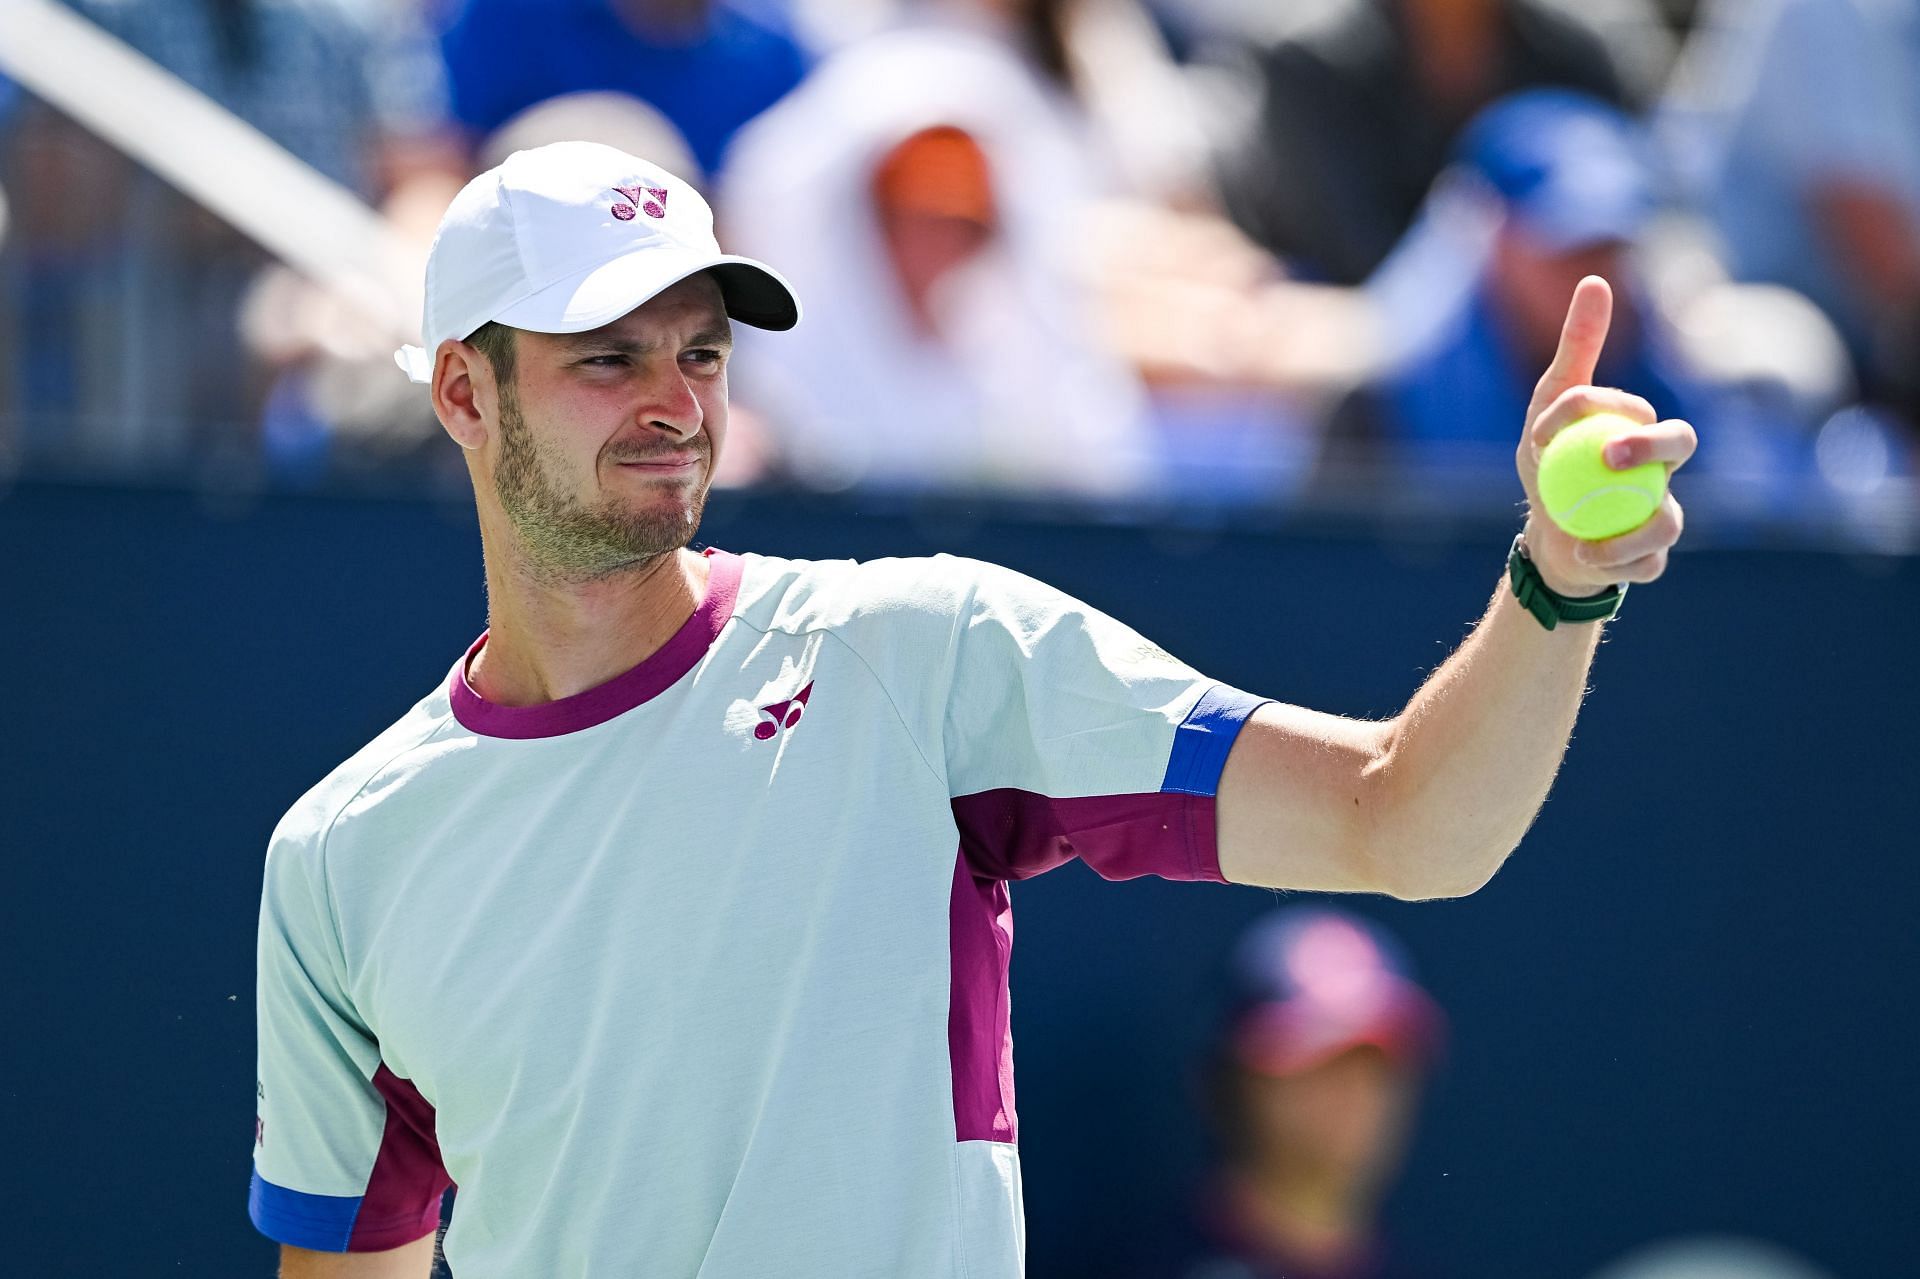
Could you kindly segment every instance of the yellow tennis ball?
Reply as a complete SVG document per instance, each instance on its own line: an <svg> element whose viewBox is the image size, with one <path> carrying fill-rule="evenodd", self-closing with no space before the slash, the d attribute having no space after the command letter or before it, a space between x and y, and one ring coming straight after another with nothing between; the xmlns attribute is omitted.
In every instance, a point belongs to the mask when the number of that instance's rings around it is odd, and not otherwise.
<svg viewBox="0 0 1920 1279"><path fill-rule="evenodd" d="M1596 413L1568 425L1552 438L1541 453L1537 478L1539 495L1549 517L1567 533L1584 540L1601 540L1627 533L1647 522L1660 509L1667 489L1668 472L1664 462L1649 462L1620 471L1608 466L1603 457L1604 446L1617 435L1642 429L1642 424L1614 413Z"/></svg>

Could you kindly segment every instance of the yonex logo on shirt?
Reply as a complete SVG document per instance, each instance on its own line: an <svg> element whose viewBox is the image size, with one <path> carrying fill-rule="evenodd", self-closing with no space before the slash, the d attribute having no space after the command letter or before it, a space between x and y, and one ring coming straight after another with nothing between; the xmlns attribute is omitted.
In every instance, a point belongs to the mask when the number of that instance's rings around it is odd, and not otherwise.
<svg viewBox="0 0 1920 1279"><path fill-rule="evenodd" d="M617 202L610 208L614 216L623 221L632 220L636 215L636 206L653 219L664 219L668 190L664 188L641 186L611 188L626 198L626 202Z"/></svg>
<svg viewBox="0 0 1920 1279"><path fill-rule="evenodd" d="M768 717L755 727L753 736L758 740L769 740L780 732L794 727L801 719L813 688L811 680L794 698L757 708L760 715Z"/></svg>

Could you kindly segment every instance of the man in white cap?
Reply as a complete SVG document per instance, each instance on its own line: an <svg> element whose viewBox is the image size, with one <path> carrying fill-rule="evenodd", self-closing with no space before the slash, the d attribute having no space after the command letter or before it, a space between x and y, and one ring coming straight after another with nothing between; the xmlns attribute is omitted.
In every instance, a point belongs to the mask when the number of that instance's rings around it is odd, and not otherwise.
<svg viewBox="0 0 1920 1279"><path fill-rule="evenodd" d="M489 595L489 628L420 703L294 805L275 832L266 863L259 954L259 1104L251 1217L284 1247L284 1275L425 1276L445 1186L461 1189L444 1248L459 1279L636 1275L714 1279L1014 1279L1024 1245L1006 984L1012 932L1006 885L1077 856L1107 878L1141 876L1429 897L1469 893L1489 878L1526 829L1557 768L1617 584L1657 578L1681 527L1677 506L1613 543L1583 545L1531 519L1479 629L1392 721L1360 723L1260 699L1210 680L1088 606L1007 570L955 558L819 563L688 549L726 432L729 319L778 330L799 319L791 289L767 266L720 254L701 196L649 163L600 146L568 142L514 155L454 199L429 259L423 346L401 354L467 458L476 489ZM1517 459L1530 498L1539 444L1567 421L1604 407L1643 422L1612 461L1683 463L1694 443L1685 423L1659 423L1638 397L1586 385L1604 337L1611 295L1594 279L1575 293L1561 348L1531 408Z"/></svg>

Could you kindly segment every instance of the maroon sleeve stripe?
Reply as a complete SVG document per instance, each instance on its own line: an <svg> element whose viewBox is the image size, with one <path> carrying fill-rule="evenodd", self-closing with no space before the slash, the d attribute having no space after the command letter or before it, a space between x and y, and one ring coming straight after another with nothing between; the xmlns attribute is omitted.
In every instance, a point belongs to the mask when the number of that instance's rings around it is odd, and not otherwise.
<svg viewBox="0 0 1920 1279"><path fill-rule="evenodd" d="M434 1109L411 1082L399 1078L382 1062L372 1082L388 1104L383 1137L348 1242L348 1251L377 1251L402 1246L434 1231L439 1223L442 1199L451 1181L443 1165L437 1143Z"/></svg>

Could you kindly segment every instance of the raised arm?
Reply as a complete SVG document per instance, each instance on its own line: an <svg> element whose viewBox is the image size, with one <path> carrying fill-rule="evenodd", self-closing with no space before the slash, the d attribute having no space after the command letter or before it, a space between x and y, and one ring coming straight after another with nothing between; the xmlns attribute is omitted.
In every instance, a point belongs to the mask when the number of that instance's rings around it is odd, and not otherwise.
<svg viewBox="0 0 1920 1279"><path fill-rule="evenodd" d="M430 1234L409 1244L385 1251L333 1253L283 1246L281 1252L280 1279L428 1279L433 1270L436 1238Z"/></svg>
<svg viewBox="0 0 1920 1279"><path fill-rule="evenodd" d="M1600 624L1564 624L1549 632L1519 604L1503 580L1474 632L1424 684L1403 711L1386 722L1358 721L1269 703L1248 720L1231 751L1219 785L1217 823L1221 871L1230 881L1286 888L1381 892L1404 898L1459 897L1485 884L1517 844L1541 806L1564 754L1598 640ZM1658 422L1650 405L1635 395L1590 385L1611 318L1612 292L1599 277L1587 277L1574 292L1555 359L1536 387L1515 460L1530 509L1524 532L1531 556L1549 588L1568 597L1594 594L1617 582L1645 583L1660 577L1682 528L1682 510L1672 497L1646 526L1605 542L1580 542L1538 514L1536 478L1539 450L1563 426L1599 410L1618 412L1645 427L1609 449L1608 463L1618 469L1657 459L1676 469L1694 452L1695 432L1683 421Z"/></svg>

